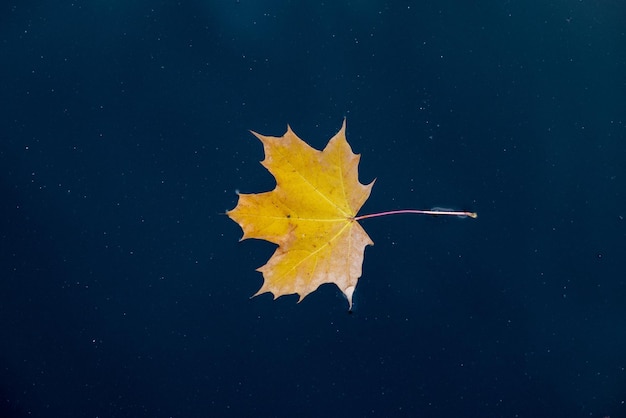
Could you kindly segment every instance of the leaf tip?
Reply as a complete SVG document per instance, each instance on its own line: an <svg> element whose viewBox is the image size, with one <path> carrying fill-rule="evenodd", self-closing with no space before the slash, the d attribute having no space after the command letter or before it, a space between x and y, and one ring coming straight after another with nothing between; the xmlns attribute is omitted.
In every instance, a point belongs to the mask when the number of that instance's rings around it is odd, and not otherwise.
<svg viewBox="0 0 626 418"><path fill-rule="evenodd" d="M344 293L348 301L349 305L349 311L352 311L352 305L353 305L352 301L352 297L355 290L355 286L348 286L347 288L343 290Z"/></svg>
<svg viewBox="0 0 626 418"><path fill-rule="evenodd" d="M266 289L264 285L258 290L258 291L251 296L250 295L250 299L254 298L262 294L270 292L270 291ZM276 299L276 296L272 293L274 299ZM256 271L260 271L260 267L259 269L256 269Z"/></svg>

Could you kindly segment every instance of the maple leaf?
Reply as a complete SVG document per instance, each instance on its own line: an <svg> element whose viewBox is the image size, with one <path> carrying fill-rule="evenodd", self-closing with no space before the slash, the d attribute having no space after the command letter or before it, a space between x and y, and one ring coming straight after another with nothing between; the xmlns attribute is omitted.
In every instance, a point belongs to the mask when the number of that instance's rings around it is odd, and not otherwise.
<svg viewBox="0 0 626 418"><path fill-rule="evenodd" d="M266 136L252 132L264 145L265 159L261 162L276 178L276 187L272 191L255 194L239 194L238 205L226 214L243 228L243 239L253 238L267 240L279 246L267 263L258 269L264 276L264 284L254 296L271 291L275 298L289 294L299 294L299 301L325 283L335 283L346 297L351 310L353 292L361 275L365 247L374 243L357 221L361 219L401 213L413 213L437 215L476 216L474 212L459 212L444 210L400 210L357 216L359 210L369 196L374 182L364 185L358 181L358 164L361 157L353 152L345 137L346 123L345 118L341 128L321 152L316 150L300 139L289 127L283 137Z"/></svg>
<svg viewBox="0 0 626 418"><path fill-rule="evenodd" d="M265 158L261 163L274 175L277 185L273 191L256 194L240 194L237 206L226 214L243 228L243 239L254 238L270 241L279 246L268 262L257 270L263 273L264 282L261 288L254 296L270 291L275 297L297 293L301 300L324 283L335 283L346 296L351 308L354 289L361 274L365 247L374 243L355 219L356 214L370 194L373 182L367 185L361 184L358 179L359 155L354 154L345 138L345 119L341 129L328 143L323 151L316 150L297 137L289 126L283 137L270 137L251 132L264 143Z"/></svg>

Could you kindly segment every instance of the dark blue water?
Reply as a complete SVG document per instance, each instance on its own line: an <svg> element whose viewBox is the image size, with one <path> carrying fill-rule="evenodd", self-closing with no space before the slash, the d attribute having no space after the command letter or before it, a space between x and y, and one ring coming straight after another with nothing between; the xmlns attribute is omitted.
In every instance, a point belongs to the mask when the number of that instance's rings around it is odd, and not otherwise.
<svg viewBox="0 0 626 418"><path fill-rule="evenodd" d="M618 2L482 2L480 6L457 2L350 2L208 1L56 1L11 1L0 8L0 417L204 417L209 416L626 417L626 82L625 6ZM239 242L241 229L223 213L237 204L235 191L254 192L273 189L273 179L258 162L263 156L261 145L247 130L282 136L288 122L299 136L321 149L346 117L348 141L361 156L361 182L378 181L361 213L407 208L445 207L479 212L478 220L407 215L361 221L376 245L367 249L352 316L336 286L326 285L297 305L297 296L248 298L261 286L262 276L255 271L274 252L274 245L258 241Z"/></svg>

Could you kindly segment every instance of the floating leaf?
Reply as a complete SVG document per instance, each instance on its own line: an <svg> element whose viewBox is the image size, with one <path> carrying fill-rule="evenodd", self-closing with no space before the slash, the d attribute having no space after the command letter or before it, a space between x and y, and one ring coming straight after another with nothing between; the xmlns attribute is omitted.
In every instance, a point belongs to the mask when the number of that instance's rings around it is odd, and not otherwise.
<svg viewBox="0 0 626 418"><path fill-rule="evenodd" d="M353 153L345 138L345 119L341 129L328 143L323 151L316 150L297 137L289 126L283 137L271 137L252 132L263 143L265 154L262 164L274 175L277 185L273 191L255 194L240 194L238 205L226 214L243 228L243 239L252 238L267 240L279 246L268 262L258 270L263 273L264 283L255 295L270 292L276 297L289 294L298 294L301 300L324 283L335 283L347 298L351 309L353 293L361 273L365 246L374 244L357 220L366 218L401 213L421 213L441 215L477 216L469 212L406 210L387 212L356 217L357 213L370 194L373 184L362 185L358 179L358 165L360 156Z"/></svg>

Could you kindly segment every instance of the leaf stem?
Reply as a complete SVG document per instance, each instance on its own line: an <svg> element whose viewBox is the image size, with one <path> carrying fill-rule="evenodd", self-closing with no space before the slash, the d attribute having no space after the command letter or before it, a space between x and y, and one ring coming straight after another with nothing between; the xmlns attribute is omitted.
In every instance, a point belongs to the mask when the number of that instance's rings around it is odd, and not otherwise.
<svg viewBox="0 0 626 418"><path fill-rule="evenodd" d="M364 219L384 216L402 214L420 214L433 215L437 216L442 215L477 218L477 213L473 212L463 211L453 211L431 210L423 210L406 209L402 210L396 210L370 214L357 216L353 219L357 221Z"/></svg>

